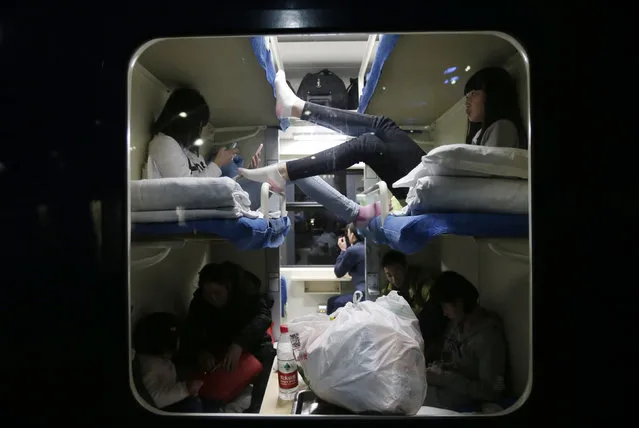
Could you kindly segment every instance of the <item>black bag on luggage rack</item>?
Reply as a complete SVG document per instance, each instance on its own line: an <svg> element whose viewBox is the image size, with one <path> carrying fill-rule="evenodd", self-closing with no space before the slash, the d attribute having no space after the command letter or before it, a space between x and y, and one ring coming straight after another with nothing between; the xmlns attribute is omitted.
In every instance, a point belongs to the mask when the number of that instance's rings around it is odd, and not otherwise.
<svg viewBox="0 0 639 428"><path fill-rule="evenodd" d="M348 108L348 96L345 84L339 77L328 69L324 69L317 73L309 73L305 75L300 84L296 95L303 100L317 104L343 109Z"/></svg>

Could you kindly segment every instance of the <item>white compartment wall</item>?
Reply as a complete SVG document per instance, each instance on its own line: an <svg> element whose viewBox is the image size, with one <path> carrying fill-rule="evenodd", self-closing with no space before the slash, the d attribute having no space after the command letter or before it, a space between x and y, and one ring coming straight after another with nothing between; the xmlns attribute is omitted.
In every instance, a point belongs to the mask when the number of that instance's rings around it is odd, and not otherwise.
<svg viewBox="0 0 639 428"><path fill-rule="evenodd" d="M259 277L263 285L263 292L267 289L266 273L265 266L266 261L265 250L243 251L236 250L233 245L225 241L193 241L185 243L184 248L174 248L164 260L153 266L143 269L132 269L131 276L131 297L134 308L133 318L134 323L141 314L146 314L156 311L167 311L175 313L181 318L185 316L194 291L197 286L198 273L206 263L215 262L231 261L237 263ZM132 251L132 260L148 257L160 251L135 247Z"/></svg>
<svg viewBox="0 0 639 428"><path fill-rule="evenodd" d="M280 267L281 276L287 279L287 296L286 315L283 319L283 322L303 316L317 313L318 305L326 305L329 298L336 295L355 292L351 282L351 277L348 275L340 279L335 277L333 267ZM322 283L324 285L328 282L332 282L339 288L339 292L332 293L328 292L317 293L305 291L307 287L312 289L314 284Z"/></svg>
<svg viewBox="0 0 639 428"><path fill-rule="evenodd" d="M134 324L141 316L152 312L165 311L174 313L181 318L185 317L189 302L197 283L197 275L202 266L207 262L209 254L209 242L187 242L183 248L173 248L167 257L156 265L142 269L132 268L130 277L131 297L133 308L132 320ZM134 246L131 251L131 260L137 260L158 253L159 249L142 249Z"/></svg>
<svg viewBox="0 0 639 428"><path fill-rule="evenodd" d="M431 135L436 145L451 144L457 144L465 142L467 127L467 120L465 112L465 100L463 97L436 120L434 124L434 129ZM520 102L520 106L524 123L526 123L529 109L528 104L529 95L528 91L526 70L525 66L524 57L518 52L502 66L509 71L516 81Z"/></svg>
<svg viewBox="0 0 639 428"><path fill-rule="evenodd" d="M261 143L264 143L264 131L256 127L238 131L226 131L222 128L216 131L212 141L207 141L200 149L200 154L207 159L213 153L218 150L221 145L237 141L238 154L244 159L244 166L248 166L252 157ZM264 151L261 152L261 166L266 165L265 160Z"/></svg>
<svg viewBox="0 0 639 428"><path fill-rule="evenodd" d="M478 239L477 246L479 282L481 303L487 308L495 311L500 315L504 324L509 347L510 360L512 365L512 379L514 391L519 394L523 393L528 382L531 360L531 325L530 321L531 307L530 265L528 261L523 261L507 254L511 252L517 254L529 255L529 244L527 239L502 239L498 240ZM497 252L490 248L495 248Z"/></svg>
<svg viewBox="0 0 639 428"><path fill-rule="evenodd" d="M140 179L143 165L146 161L148 144L151 138L150 128L152 123L159 115L171 91L147 70L138 63L132 68L131 93L130 130L130 172L132 180Z"/></svg>
<svg viewBox="0 0 639 428"><path fill-rule="evenodd" d="M304 281L287 281L287 296L286 315L283 319L284 322L298 318L302 316L316 314L318 309L318 305L326 305L329 298L339 294L322 294L306 293Z"/></svg>

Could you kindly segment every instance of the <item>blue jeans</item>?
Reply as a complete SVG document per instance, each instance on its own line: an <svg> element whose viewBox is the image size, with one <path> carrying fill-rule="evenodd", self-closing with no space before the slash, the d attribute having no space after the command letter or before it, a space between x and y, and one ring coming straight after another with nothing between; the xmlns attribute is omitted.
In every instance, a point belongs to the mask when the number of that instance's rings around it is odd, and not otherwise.
<svg viewBox="0 0 639 428"><path fill-rule="evenodd" d="M303 178L293 181L305 194L346 222L353 222L359 213L360 205L348 198L317 176L310 176L312 177Z"/></svg>
<svg viewBox="0 0 639 428"><path fill-rule="evenodd" d="M349 199L342 194L319 177L311 176L293 181L305 194L323 206L346 222L351 222L355 220L359 212L359 204ZM237 180L240 185L249 195L251 203L251 210L256 210L259 208L262 183L251 181L243 177ZM234 161L220 168L223 176L234 178L239 174L238 168L243 165L243 159L237 155Z"/></svg>
<svg viewBox="0 0 639 428"><path fill-rule="evenodd" d="M303 109L302 119L338 132L355 137L343 143L313 155L287 162L288 177L293 180L340 171L359 162L364 162L384 181L389 185L389 191L399 199L405 199L409 188L396 189L391 187L394 182L405 176L420 163L422 156L426 154L409 135L395 124L391 119L381 116L374 116L328 107L306 102Z"/></svg>

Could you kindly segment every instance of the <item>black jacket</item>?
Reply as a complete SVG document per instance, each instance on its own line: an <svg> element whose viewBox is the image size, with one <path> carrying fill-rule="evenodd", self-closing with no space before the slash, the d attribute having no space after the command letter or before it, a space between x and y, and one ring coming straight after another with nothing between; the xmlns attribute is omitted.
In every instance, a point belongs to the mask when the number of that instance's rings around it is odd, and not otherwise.
<svg viewBox="0 0 639 428"><path fill-rule="evenodd" d="M271 311L274 301L269 295L256 292L240 297L232 298L224 309L218 309L206 302L198 288L193 296L185 323L182 329L178 359L183 363L192 364L197 361L197 355L204 350L210 352L217 356L221 356L233 342L241 346L244 350L255 354L260 347L267 343L271 344L271 337L266 333L272 322Z"/></svg>

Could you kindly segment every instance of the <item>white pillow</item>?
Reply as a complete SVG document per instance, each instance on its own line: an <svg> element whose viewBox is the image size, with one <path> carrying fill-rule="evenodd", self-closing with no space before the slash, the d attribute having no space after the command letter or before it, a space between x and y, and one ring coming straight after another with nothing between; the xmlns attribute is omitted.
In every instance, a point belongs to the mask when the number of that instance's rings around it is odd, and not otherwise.
<svg viewBox="0 0 639 428"><path fill-rule="evenodd" d="M430 151L427 155L423 157L422 162L433 163L453 169L504 177L528 179L528 150L519 148L501 147L494 147L464 144L453 144L438 147Z"/></svg>
<svg viewBox="0 0 639 428"><path fill-rule="evenodd" d="M420 214L427 212L479 212L521 214L528 214L528 181L518 179L496 178L458 177L428 176L418 180L414 188L415 192L409 204L410 208L407 212L416 212Z"/></svg>
<svg viewBox="0 0 639 428"><path fill-rule="evenodd" d="M463 144L453 144L449 145L443 145L435 148L422 157L421 163L405 176L393 183L392 188L413 187L420 178L428 176L486 177L496 176L501 177L528 179L528 151L524 149L499 147L491 147Z"/></svg>
<svg viewBox="0 0 639 428"><path fill-rule="evenodd" d="M426 158L429 155L424 155L421 162L409 173L392 184L392 188L409 188L415 186L418 180L427 176L446 176L469 177L490 177L491 175L478 172L467 171L451 168L438 164L429 162Z"/></svg>

